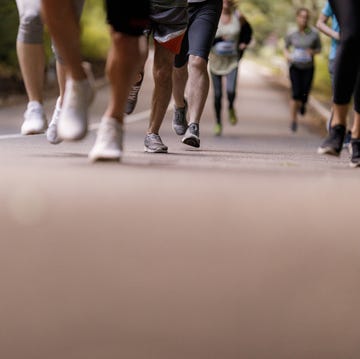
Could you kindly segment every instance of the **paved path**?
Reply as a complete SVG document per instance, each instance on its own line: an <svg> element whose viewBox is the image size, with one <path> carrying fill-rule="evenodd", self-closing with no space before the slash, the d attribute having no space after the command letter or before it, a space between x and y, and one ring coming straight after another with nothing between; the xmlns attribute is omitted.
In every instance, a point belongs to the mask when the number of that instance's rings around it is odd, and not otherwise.
<svg viewBox="0 0 360 359"><path fill-rule="evenodd" d="M201 127L202 148L198 150L187 149L171 131L171 110L167 115L161 134L170 151L168 155L150 155L142 152L152 86L149 68L137 111L126 126L125 153L122 164L89 164L86 156L94 141L94 130L82 143L49 145L44 136L21 137L17 135L23 110L20 106L0 109L0 202L1 239L0 258L0 357L8 359L240 359L319 359L360 358L359 326L360 320L359 301L360 243L357 228L359 216L359 171L348 169L348 155L345 151L340 159L319 157L315 152L323 133L304 120L296 136L288 130L287 92L271 85L252 63L243 62L237 108L240 120L236 128L226 124L222 138L212 136L213 119L212 100L208 100ZM91 111L93 128L105 108L108 88L99 91ZM49 114L54 102L48 102Z"/></svg>

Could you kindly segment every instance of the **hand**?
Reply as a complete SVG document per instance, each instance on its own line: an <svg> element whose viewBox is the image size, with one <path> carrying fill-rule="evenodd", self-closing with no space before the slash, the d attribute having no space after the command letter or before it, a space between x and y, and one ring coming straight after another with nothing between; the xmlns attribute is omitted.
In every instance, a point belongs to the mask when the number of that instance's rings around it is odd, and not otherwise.
<svg viewBox="0 0 360 359"><path fill-rule="evenodd" d="M338 32L334 32L333 34L333 38L338 41L340 41L340 33Z"/></svg>
<svg viewBox="0 0 360 359"><path fill-rule="evenodd" d="M243 43L240 43L239 46L239 50L243 51L244 50L247 48L247 44Z"/></svg>

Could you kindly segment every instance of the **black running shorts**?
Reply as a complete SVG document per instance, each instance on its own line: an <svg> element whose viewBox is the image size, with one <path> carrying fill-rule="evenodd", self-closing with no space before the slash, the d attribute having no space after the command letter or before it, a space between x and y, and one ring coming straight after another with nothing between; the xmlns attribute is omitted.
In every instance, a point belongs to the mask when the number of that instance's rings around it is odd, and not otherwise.
<svg viewBox="0 0 360 359"><path fill-rule="evenodd" d="M123 33L134 36L142 36L145 30L149 29L150 25L149 14L150 9L149 6L149 0L135 0L127 1L125 6L124 1L118 0L105 0L106 6L107 20L114 30L114 31Z"/></svg>

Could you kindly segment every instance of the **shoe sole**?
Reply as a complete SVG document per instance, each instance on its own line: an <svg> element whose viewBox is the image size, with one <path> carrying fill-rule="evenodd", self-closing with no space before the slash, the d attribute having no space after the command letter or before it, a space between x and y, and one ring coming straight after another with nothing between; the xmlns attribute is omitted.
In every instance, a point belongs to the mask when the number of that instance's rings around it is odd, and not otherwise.
<svg viewBox="0 0 360 359"><path fill-rule="evenodd" d="M117 154L107 154L99 155L101 154L95 155L96 154L92 155L91 152L88 157L89 161L92 162L117 162L121 161L121 155Z"/></svg>
<svg viewBox="0 0 360 359"><path fill-rule="evenodd" d="M31 131L21 132L21 135L25 136L32 135L37 135L44 134L46 130L41 130L43 131Z"/></svg>
<svg viewBox="0 0 360 359"><path fill-rule="evenodd" d="M190 146L197 148L201 147L200 146L200 140L198 138L194 137L187 137L189 138L185 138L182 140L182 144L183 143Z"/></svg>
<svg viewBox="0 0 360 359"><path fill-rule="evenodd" d="M324 154L333 156L337 156L336 157L340 155L341 154L332 148L327 147L325 148L319 147L317 151L317 153L322 155Z"/></svg>
<svg viewBox="0 0 360 359"><path fill-rule="evenodd" d="M95 157L93 158L89 157L89 161L93 163L96 162L119 162L121 161L121 157Z"/></svg>
<svg viewBox="0 0 360 359"><path fill-rule="evenodd" d="M360 167L360 162L355 163L351 162L350 162L349 166L351 167L349 168L355 168Z"/></svg>
<svg viewBox="0 0 360 359"><path fill-rule="evenodd" d="M168 150L162 149L153 150L146 147L144 147L144 152L151 153L168 153Z"/></svg>

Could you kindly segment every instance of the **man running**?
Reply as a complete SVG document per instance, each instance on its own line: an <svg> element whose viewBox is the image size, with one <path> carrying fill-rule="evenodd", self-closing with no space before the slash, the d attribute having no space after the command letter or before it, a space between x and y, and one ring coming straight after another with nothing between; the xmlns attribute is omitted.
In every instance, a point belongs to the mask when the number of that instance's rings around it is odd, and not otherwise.
<svg viewBox="0 0 360 359"><path fill-rule="evenodd" d="M107 108L101 120L95 144L89 154L90 161L109 160L120 161L123 147L123 115L126 102L131 86L135 81L138 69L142 67L146 58L146 40L142 33L149 27L149 0L133 0L124 7L118 0L106 0L107 19L111 29L111 48L109 52L107 63L107 73L110 83L111 93ZM74 5L73 0L64 0L60 2L56 0L42 0L44 15L51 34L68 70L68 77L62 114L64 114L63 132L69 140L81 139L86 133L87 127L88 108L91 102L94 92L87 74L82 65L80 49L80 30L79 23L74 15Z"/></svg>
<svg viewBox="0 0 360 359"><path fill-rule="evenodd" d="M177 135L183 136L182 141L185 144L194 147L200 147L200 141L199 124L207 98L209 90L210 81L207 67L209 54L211 49L216 32L222 9L222 0L188 0L189 24L181 47L181 51L175 58L175 62L173 74L173 94L175 105L173 123L173 129Z"/></svg>

